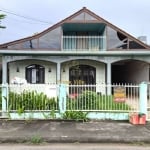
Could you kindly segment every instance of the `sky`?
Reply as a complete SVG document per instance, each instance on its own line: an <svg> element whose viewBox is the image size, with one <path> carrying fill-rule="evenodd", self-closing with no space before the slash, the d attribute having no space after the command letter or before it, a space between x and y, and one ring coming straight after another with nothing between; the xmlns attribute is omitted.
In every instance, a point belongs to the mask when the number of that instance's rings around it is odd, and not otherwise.
<svg viewBox="0 0 150 150"><path fill-rule="evenodd" d="M0 29L0 44L16 40L30 36L43 31L51 26L73 14L78 11L84 7L88 7L87 8L106 20L130 34L137 38L137 37L142 36L147 36L147 44L150 44L150 0L58 0L4 0L0 0L0 14L5 14L7 15L5 19L1 20L1 25L6 26L6 29Z"/></svg>

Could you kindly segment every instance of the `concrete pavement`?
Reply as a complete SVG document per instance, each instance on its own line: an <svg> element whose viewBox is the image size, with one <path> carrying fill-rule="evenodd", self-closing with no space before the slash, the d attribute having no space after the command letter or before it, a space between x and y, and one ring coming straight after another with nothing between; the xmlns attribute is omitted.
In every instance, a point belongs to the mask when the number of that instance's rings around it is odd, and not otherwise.
<svg viewBox="0 0 150 150"><path fill-rule="evenodd" d="M141 144L143 145L135 144L127 144L113 143L107 144L109 143L47 143L35 145L26 143L24 144L20 143L22 144L14 143L16 144L10 144L6 143L8 144L1 144L0 146L0 150L150 150L150 145L148 144Z"/></svg>
<svg viewBox="0 0 150 150"><path fill-rule="evenodd" d="M127 122L123 121L95 121L83 122L67 121L63 121L41 120L6 120L2 119L1 121L0 119L0 142L3 143L17 143L30 142L35 139L38 138L44 142L53 143L64 143L64 142L68 143L73 142L88 143L128 143L141 142L150 143L150 122L145 125L133 125Z"/></svg>

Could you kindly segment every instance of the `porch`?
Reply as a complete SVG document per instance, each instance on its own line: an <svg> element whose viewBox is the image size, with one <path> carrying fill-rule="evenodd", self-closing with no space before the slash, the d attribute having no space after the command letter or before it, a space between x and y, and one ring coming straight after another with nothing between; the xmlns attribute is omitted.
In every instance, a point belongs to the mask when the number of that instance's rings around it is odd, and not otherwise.
<svg viewBox="0 0 150 150"><path fill-rule="evenodd" d="M144 94L143 92L145 89L146 84L143 83L139 85L108 85L104 84L88 85L77 85L59 84L55 85L47 84L31 84L17 85L13 84L8 85L6 84L1 86L2 95L1 104L1 117L9 117L12 119L21 119L19 118L25 119L29 118L46 119L50 118L53 119L62 118L62 114L69 112L82 112L87 113L87 117L91 119L101 119L124 120L129 120L129 114L134 112L147 114L147 107L144 102L147 101L147 90ZM106 91L110 91L111 88L112 93L111 95Z"/></svg>

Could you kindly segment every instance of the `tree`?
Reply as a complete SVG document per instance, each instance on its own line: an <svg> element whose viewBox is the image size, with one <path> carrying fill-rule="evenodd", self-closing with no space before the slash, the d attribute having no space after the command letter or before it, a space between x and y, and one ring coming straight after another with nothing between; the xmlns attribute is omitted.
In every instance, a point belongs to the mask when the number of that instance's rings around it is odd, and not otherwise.
<svg viewBox="0 0 150 150"><path fill-rule="evenodd" d="M6 15L2 14L0 14L0 28L6 28L6 27L1 25L1 20L5 18Z"/></svg>

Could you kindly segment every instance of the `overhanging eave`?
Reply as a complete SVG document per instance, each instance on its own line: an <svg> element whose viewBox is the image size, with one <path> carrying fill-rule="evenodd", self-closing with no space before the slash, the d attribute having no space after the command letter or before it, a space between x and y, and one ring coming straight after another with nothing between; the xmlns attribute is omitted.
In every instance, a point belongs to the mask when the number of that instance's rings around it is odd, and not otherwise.
<svg viewBox="0 0 150 150"><path fill-rule="evenodd" d="M145 56L149 55L150 57L150 50L144 51L146 50L130 51L90 51L92 52L86 51L45 51L41 50L37 51L33 51L29 50L31 51L18 50L20 51L16 50L7 50L3 49L5 50L0 50L0 54L1 56L6 55L13 55L17 56L15 55L22 56L29 56L33 55L38 56L49 56L47 55L52 56L142 56L146 55Z"/></svg>

